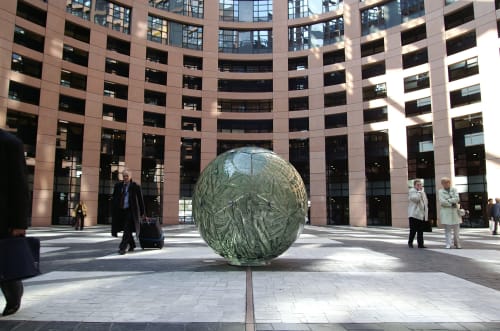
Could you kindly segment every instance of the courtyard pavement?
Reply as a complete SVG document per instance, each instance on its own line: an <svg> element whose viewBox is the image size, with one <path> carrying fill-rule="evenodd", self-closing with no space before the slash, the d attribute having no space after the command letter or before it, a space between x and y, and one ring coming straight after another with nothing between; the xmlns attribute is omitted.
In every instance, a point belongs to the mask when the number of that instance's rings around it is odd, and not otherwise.
<svg viewBox="0 0 500 331"><path fill-rule="evenodd" d="M0 318L0 330L79 330L145 331L160 330L410 330L500 330L500 236L491 236L487 229L461 229L463 249L444 249L444 230L434 228L434 232L425 234L425 249L407 248L407 229L375 227L363 228L344 226L321 227L307 226L301 236L289 250L265 267L238 267L229 265L206 245L193 225L164 226L166 238L163 250L136 250L125 255L117 254L119 238L111 237L109 226L97 226L78 231L66 226L28 229L29 235L41 238L41 261L42 275L25 281L25 293L20 311L14 315ZM0 309L6 303L1 296Z"/></svg>

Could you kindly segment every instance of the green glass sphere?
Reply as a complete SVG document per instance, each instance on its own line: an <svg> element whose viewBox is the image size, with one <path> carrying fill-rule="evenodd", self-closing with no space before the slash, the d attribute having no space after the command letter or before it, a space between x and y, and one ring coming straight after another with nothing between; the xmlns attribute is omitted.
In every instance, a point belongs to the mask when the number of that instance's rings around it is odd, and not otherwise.
<svg viewBox="0 0 500 331"><path fill-rule="evenodd" d="M220 155L207 166L200 175L195 187L193 197L193 217L202 237L213 250L234 265L262 265L286 251L294 242L302 231L307 215L307 193L303 182L299 174L293 166L273 152L262 148L252 147L245 147L228 151Z"/></svg>

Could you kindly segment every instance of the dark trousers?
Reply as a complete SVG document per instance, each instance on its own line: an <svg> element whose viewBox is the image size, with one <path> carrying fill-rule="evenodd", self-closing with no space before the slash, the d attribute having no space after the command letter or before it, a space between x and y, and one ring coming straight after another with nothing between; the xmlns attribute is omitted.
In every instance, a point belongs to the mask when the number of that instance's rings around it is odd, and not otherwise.
<svg viewBox="0 0 500 331"><path fill-rule="evenodd" d="M77 213L75 219L75 229L81 228L79 229L82 230L83 230L84 224L84 218L83 214L81 214Z"/></svg>
<svg viewBox="0 0 500 331"><path fill-rule="evenodd" d="M128 245L131 248L135 248L135 241L133 237L133 233L135 229L135 225L130 208L125 210L121 210L123 219L124 221L124 228L123 233L122 240L119 246L120 251L121 250L126 250Z"/></svg>
<svg viewBox="0 0 500 331"><path fill-rule="evenodd" d="M18 304L20 304L21 298L23 294L24 288L21 280L16 280L12 281L8 281L0 282L0 286L8 306L14 306Z"/></svg>
<svg viewBox="0 0 500 331"><path fill-rule="evenodd" d="M420 220L412 217L409 218L410 231L409 235L408 244L413 244L414 239L416 234L417 236L417 243L419 247L423 247L424 245L423 230L423 221Z"/></svg>

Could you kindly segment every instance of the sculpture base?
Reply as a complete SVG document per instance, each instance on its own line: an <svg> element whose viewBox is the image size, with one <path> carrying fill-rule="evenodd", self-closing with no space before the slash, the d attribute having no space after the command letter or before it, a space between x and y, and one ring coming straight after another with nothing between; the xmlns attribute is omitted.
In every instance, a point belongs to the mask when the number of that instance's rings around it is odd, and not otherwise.
<svg viewBox="0 0 500 331"><path fill-rule="evenodd" d="M228 262L230 265L237 266L248 266L252 267L265 266L270 264L270 261L257 261L253 260L249 261L238 261L228 260Z"/></svg>

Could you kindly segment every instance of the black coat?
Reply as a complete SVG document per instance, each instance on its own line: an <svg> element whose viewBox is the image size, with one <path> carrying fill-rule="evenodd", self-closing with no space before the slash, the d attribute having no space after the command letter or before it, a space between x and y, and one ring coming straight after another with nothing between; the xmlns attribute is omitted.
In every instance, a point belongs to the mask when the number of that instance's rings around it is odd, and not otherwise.
<svg viewBox="0 0 500 331"><path fill-rule="evenodd" d="M16 228L25 230L28 226L29 200L29 191L27 182L26 167L26 163L24 155L24 149L22 141L15 136L5 131L0 129L0 211L0 237L4 237L8 235L10 229Z"/></svg>
<svg viewBox="0 0 500 331"><path fill-rule="evenodd" d="M135 225L135 231L139 236L140 228L140 220L141 216L145 214L145 210L143 197L141 189L139 185L132 181L130 181L128 190L129 202L129 207L131 211ZM122 181L114 185L112 200L113 209L112 214L112 221L111 234L116 237L118 232L123 231L124 227L124 220L119 216L121 215L120 210L121 196L124 184Z"/></svg>

